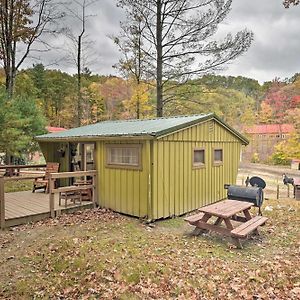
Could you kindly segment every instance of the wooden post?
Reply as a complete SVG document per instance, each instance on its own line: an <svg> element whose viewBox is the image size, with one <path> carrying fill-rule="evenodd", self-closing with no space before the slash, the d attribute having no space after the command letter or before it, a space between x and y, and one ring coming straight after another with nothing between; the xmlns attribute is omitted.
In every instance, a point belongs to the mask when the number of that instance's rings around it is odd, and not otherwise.
<svg viewBox="0 0 300 300"><path fill-rule="evenodd" d="M53 185L55 185L55 181L52 177L50 173L49 175L49 184L48 182L49 190L49 202L50 214L51 218L54 218L55 217L54 200L54 195L53 190L55 186Z"/></svg>
<svg viewBox="0 0 300 300"><path fill-rule="evenodd" d="M279 198L279 184L277 184L277 201Z"/></svg>
<svg viewBox="0 0 300 300"><path fill-rule="evenodd" d="M0 228L3 229L5 228L5 201L4 184L4 177L2 176L0 176Z"/></svg>
<svg viewBox="0 0 300 300"><path fill-rule="evenodd" d="M96 203L98 195L97 192L98 194L97 183L97 177L98 176L94 175L92 177L93 190L92 191L92 200L94 208L96 207Z"/></svg>

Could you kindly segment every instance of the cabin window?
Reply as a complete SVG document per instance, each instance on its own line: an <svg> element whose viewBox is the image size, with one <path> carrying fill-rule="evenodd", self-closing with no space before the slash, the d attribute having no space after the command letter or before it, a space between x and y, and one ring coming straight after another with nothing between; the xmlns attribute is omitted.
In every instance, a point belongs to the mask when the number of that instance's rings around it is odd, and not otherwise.
<svg viewBox="0 0 300 300"><path fill-rule="evenodd" d="M195 148L193 154L193 167L196 168L204 167L205 165L205 150L203 149Z"/></svg>
<svg viewBox="0 0 300 300"><path fill-rule="evenodd" d="M214 149L214 158L213 160L215 165L218 165L223 164L223 149Z"/></svg>
<svg viewBox="0 0 300 300"><path fill-rule="evenodd" d="M106 155L106 166L109 167L118 168L137 169L141 169L142 165L141 164L141 145L139 144L118 144L116 145L112 144L110 145L106 145L106 150L107 148Z"/></svg>

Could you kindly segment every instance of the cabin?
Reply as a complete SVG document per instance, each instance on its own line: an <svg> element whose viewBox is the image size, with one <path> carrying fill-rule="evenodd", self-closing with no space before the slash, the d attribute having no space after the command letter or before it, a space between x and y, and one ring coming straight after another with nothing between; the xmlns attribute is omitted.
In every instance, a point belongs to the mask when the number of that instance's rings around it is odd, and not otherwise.
<svg viewBox="0 0 300 300"><path fill-rule="evenodd" d="M203 115L184 116L143 120L104 121L99 123L36 137L47 162L60 162L60 171L97 170L97 197L99 206L129 215L152 220L181 215L213 202L226 198L225 184L234 184L236 181L242 145L248 145L248 140L224 122L214 114L201 114Z"/></svg>
<svg viewBox="0 0 300 300"><path fill-rule="evenodd" d="M295 130L294 126L291 124L261 124L255 125L246 127L245 126L243 130L246 136L249 137L250 142L249 146L244 149L242 156L242 160L246 162L254 161L258 160L261 162L267 162L274 151L274 147L281 142L289 139L291 135Z"/></svg>

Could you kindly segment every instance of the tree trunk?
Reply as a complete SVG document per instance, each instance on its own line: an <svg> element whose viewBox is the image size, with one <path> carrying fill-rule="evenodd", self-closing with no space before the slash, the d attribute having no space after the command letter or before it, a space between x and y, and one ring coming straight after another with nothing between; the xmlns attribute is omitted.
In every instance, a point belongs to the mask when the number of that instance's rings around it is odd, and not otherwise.
<svg viewBox="0 0 300 300"><path fill-rule="evenodd" d="M78 44L77 63L77 121L76 119L77 123L78 128L81 124L81 114L82 116L81 107L82 97L81 92L81 47L82 35L79 35L78 40Z"/></svg>
<svg viewBox="0 0 300 300"><path fill-rule="evenodd" d="M157 66L156 77L157 75L156 82L157 106L157 117L162 117L163 115L163 82L162 77L163 71L162 50L162 15L161 17L162 11L162 7L161 0L157 0L157 18L156 31L157 47L156 45L157 51Z"/></svg>

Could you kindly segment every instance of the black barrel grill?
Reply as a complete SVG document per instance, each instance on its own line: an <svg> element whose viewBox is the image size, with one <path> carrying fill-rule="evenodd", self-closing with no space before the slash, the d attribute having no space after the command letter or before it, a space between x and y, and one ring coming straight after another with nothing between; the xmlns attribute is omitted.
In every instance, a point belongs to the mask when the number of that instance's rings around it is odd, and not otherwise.
<svg viewBox="0 0 300 300"><path fill-rule="evenodd" d="M261 207L262 204L264 199L263 190L261 187L248 187L233 185L229 185L227 191L227 198L230 199L235 200L244 201L252 203L257 207Z"/></svg>
<svg viewBox="0 0 300 300"><path fill-rule="evenodd" d="M227 189L227 198L229 199L248 202L253 203L253 205L259 208L259 214L262 215L261 208L262 205L264 200L264 194L263 190L266 186L266 182L261 178L256 176L250 177L252 178L247 177L248 184L247 182L246 184L247 186L230 185L226 184L224 186L225 189ZM248 186L249 182L251 186Z"/></svg>

